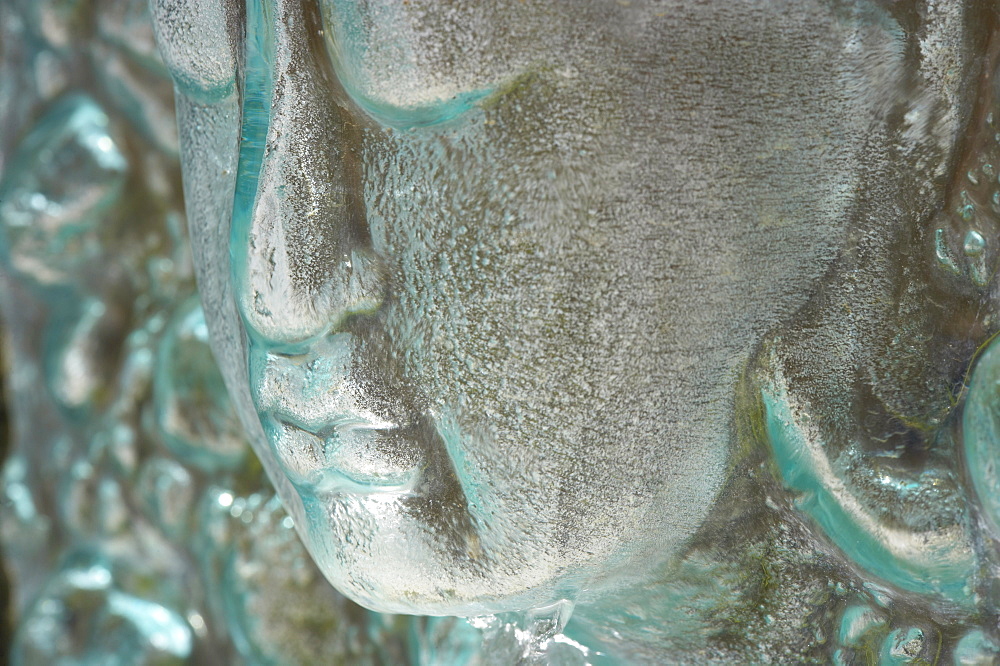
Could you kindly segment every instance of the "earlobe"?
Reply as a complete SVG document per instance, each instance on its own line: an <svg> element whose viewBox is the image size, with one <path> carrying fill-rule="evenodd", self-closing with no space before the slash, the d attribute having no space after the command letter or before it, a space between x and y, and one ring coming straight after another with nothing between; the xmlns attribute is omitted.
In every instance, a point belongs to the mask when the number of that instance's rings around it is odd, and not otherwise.
<svg viewBox="0 0 1000 666"><path fill-rule="evenodd" d="M872 506L866 492L858 493L855 484L865 482L865 471L856 467L877 464L872 458L858 465L844 462L843 457L855 459L863 456L857 442L829 442L836 432L825 428L817 401L792 394L779 357L775 354L767 365L771 374L762 387L767 439L784 487L793 494L793 506L817 528L820 534L840 550L849 565L860 569L866 577L874 577L908 593L931 594L961 608L970 609L974 602L971 593L978 568L968 521L961 511L952 521L938 509L930 528L909 525L897 513L902 502L916 503L927 510L926 501L918 496L918 486L932 481L938 494L949 488L952 495L960 495L952 475L943 470L923 469L913 477L904 473L895 476L888 468L881 469L877 483L887 487L881 495L884 506ZM838 456L838 449L848 449Z"/></svg>

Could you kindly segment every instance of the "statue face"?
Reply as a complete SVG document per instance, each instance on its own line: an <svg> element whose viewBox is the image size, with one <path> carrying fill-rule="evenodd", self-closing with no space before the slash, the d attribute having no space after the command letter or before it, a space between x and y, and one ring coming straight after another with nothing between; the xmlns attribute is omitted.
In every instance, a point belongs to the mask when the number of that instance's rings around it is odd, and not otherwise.
<svg viewBox="0 0 1000 666"><path fill-rule="evenodd" d="M252 209L231 234L234 294L248 337L249 389L270 447L262 455L280 470L305 511L300 529L324 572L341 591L376 610L438 614L477 614L591 597L643 578L680 550L704 522L725 480L732 441L733 390L740 371L760 338L802 307L854 229L897 224L926 174L943 173L957 121L937 106L959 82L921 80L907 57L906 35L894 18L874 6L819 2L408 2L327 0L320 8L326 42L311 44L287 21L288 47L279 35L268 134ZM853 216L875 173L884 175L886 216L869 223ZM921 155L920 171L895 157L901 145Z"/></svg>

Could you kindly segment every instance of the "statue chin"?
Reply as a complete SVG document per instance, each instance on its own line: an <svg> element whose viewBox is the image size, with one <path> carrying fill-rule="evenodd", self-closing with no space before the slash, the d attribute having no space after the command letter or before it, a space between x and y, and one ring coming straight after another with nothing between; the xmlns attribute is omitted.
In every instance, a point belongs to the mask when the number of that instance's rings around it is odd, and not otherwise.
<svg viewBox="0 0 1000 666"><path fill-rule="evenodd" d="M324 523L308 530L310 551L325 576L337 589L361 605L380 612L425 615L472 617L548 606L578 596L582 576L566 575L572 569L551 558L547 561L511 547L469 555L467 551L457 551L453 544L445 543L424 524L381 503L355 497L331 500L324 506L307 505L307 511L322 512ZM329 528L330 510L337 516L338 524L360 525L365 521L378 521L378 527L356 529L349 534ZM532 560L516 570L510 563L524 560L527 554Z"/></svg>

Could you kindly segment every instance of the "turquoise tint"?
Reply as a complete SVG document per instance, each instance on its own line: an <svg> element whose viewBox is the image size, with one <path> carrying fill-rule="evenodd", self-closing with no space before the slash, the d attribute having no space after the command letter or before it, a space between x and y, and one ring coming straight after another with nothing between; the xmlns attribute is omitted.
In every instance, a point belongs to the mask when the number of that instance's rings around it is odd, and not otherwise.
<svg viewBox="0 0 1000 666"><path fill-rule="evenodd" d="M199 298L193 297L182 303L167 325L167 329L157 351L154 385L154 400L157 424L166 444L180 456L209 471L237 466L247 453L240 426L234 418L228 394L209 347L208 334Z"/></svg>
<svg viewBox="0 0 1000 666"><path fill-rule="evenodd" d="M962 549L961 544L945 544L955 550L937 550L925 544L918 535L903 532L888 526L853 497L849 488L837 475L826 453L825 443L809 430L795 411L785 388L768 388L761 393L766 413L766 428L773 455L785 486L797 495L795 506L809 517L829 540L842 551L848 560L870 575L904 590L924 594L932 592L957 605L968 606L973 605L975 562L971 551Z"/></svg>
<svg viewBox="0 0 1000 666"><path fill-rule="evenodd" d="M370 8L348 0L324 0L319 4L326 15L330 27L326 34L327 51L340 84L353 102L366 114L387 127L404 130L441 124L458 117L495 91L493 87L462 91L415 103L400 103L372 93L365 70L373 64L364 62L374 53L369 47L365 28L370 29L371 16L366 15ZM406 76L419 78L418 64L404 54L407 45L402 41L395 43L399 58L392 65Z"/></svg>
<svg viewBox="0 0 1000 666"><path fill-rule="evenodd" d="M236 185L230 230L230 252L231 268L236 285L246 282L246 256L233 249L241 247L247 242L261 169L269 123L271 96L273 87L272 72L274 61L273 7L272 0L248 0L247 12L244 92L240 135L241 139Z"/></svg>
<svg viewBox="0 0 1000 666"><path fill-rule="evenodd" d="M191 656L193 637L191 628L178 614L153 601L126 594L115 587L113 573L104 562L84 556L53 578L28 613L16 637L12 657L16 666L30 666L43 663L55 666L95 666L137 664L182 664Z"/></svg>
<svg viewBox="0 0 1000 666"><path fill-rule="evenodd" d="M889 633L884 642L879 657L879 664L887 666L900 666L910 664L918 664L933 663L929 658L932 654L932 648L926 644L925 634L921 629L914 627L907 629L897 629Z"/></svg>
<svg viewBox="0 0 1000 666"><path fill-rule="evenodd" d="M1000 651L995 642L980 629L972 629L958 641L953 654L953 666L991 666L997 663L997 659L1000 658Z"/></svg>
<svg viewBox="0 0 1000 666"><path fill-rule="evenodd" d="M982 507L982 515L990 527L994 536L1000 535L1000 345L998 339L992 339L977 361L970 381L963 418L963 438L966 462L974 489Z"/></svg>
<svg viewBox="0 0 1000 666"><path fill-rule="evenodd" d="M494 90L479 90L458 94L435 103L409 107L402 107L380 102L365 96L358 86L352 84L351 78L341 76L340 81L352 101L359 105L364 112L384 125L388 127L404 130L435 125L447 122L474 108L482 100L490 95Z"/></svg>
<svg viewBox="0 0 1000 666"><path fill-rule="evenodd" d="M838 637L839 643L843 646L856 647L870 633L884 626L886 621L882 614L866 605L854 604L847 607L843 612Z"/></svg>
<svg viewBox="0 0 1000 666"><path fill-rule="evenodd" d="M0 259L13 270L41 284L52 284L67 280L74 269L79 270L96 257L98 250L96 237L101 219L120 194L125 181L126 159L109 133L109 117L89 96L76 94L63 97L37 122L13 154L0 182Z"/></svg>

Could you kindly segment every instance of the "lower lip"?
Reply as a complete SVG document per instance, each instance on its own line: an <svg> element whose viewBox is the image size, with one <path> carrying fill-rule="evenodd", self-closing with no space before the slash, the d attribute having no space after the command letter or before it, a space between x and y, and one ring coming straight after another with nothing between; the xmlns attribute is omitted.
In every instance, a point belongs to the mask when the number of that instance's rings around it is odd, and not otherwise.
<svg viewBox="0 0 1000 666"><path fill-rule="evenodd" d="M382 494L404 495L412 493L416 484L416 472L394 476L391 482L382 477L362 478L349 475L338 469L328 468L318 471L310 485L314 494L342 494L359 495Z"/></svg>

